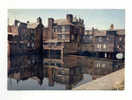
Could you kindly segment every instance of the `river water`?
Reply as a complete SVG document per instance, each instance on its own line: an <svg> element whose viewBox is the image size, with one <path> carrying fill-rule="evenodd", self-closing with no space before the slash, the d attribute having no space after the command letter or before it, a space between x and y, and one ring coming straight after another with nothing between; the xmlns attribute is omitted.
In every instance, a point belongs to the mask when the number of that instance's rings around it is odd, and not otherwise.
<svg viewBox="0 0 132 100"><path fill-rule="evenodd" d="M124 62L122 61L109 59L92 57L83 56L75 55L67 55L62 58L58 57L48 58L44 58L43 56L37 55L23 55L19 56L13 56L8 58L8 90L70 90L75 87L77 87L81 85L101 77L106 75L110 73L118 70L124 67Z"/></svg>

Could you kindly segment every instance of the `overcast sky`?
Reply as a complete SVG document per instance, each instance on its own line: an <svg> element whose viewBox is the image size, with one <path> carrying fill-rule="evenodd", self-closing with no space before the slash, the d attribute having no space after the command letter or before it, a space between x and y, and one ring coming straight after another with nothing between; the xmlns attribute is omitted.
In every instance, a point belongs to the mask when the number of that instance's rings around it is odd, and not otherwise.
<svg viewBox="0 0 132 100"><path fill-rule="evenodd" d="M48 18L51 17L55 19L62 18L66 18L66 14L72 14L78 18L80 17L80 18L84 19L84 23L86 27L86 29L91 29L93 26L99 29L109 29L110 25L113 24L114 24L115 28L120 29L125 28L125 10L123 9L9 9L8 12L9 24L13 24L15 19L17 19L23 22L27 22L28 21L32 22L36 22L37 17L41 17L43 21L44 26L47 26Z"/></svg>

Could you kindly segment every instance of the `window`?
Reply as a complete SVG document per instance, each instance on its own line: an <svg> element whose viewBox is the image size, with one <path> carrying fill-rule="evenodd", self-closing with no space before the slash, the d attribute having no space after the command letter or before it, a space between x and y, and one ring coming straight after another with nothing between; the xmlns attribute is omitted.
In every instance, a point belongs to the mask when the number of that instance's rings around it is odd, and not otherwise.
<svg viewBox="0 0 132 100"><path fill-rule="evenodd" d="M62 38L61 34L58 34L58 39L61 40Z"/></svg>
<svg viewBox="0 0 132 100"><path fill-rule="evenodd" d="M62 26L62 32L65 32L65 26Z"/></svg>
<svg viewBox="0 0 132 100"><path fill-rule="evenodd" d="M101 45L97 44L97 48L100 48L100 46Z"/></svg>
<svg viewBox="0 0 132 100"><path fill-rule="evenodd" d="M54 26L54 32L57 32L58 31L56 26L55 28Z"/></svg>
<svg viewBox="0 0 132 100"><path fill-rule="evenodd" d="M101 49L101 45L100 43L100 47Z"/></svg>
<svg viewBox="0 0 132 100"><path fill-rule="evenodd" d="M70 31L70 26L67 26L66 24L65 29L66 33L68 31Z"/></svg>
<svg viewBox="0 0 132 100"><path fill-rule="evenodd" d="M103 48L106 49L106 44L105 45L104 43Z"/></svg>
<svg viewBox="0 0 132 100"><path fill-rule="evenodd" d="M120 38L119 38L121 42L122 40L121 36Z"/></svg>
<svg viewBox="0 0 132 100"><path fill-rule="evenodd" d="M65 35L62 35L62 39L65 39Z"/></svg>
<svg viewBox="0 0 132 100"><path fill-rule="evenodd" d="M30 43L28 41L27 46L28 47L30 47Z"/></svg>
<svg viewBox="0 0 132 100"><path fill-rule="evenodd" d="M99 64L98 62L96 67L99 68L100 68L100 62Z"/></svg>
<svg viewBox="0 0 132 100"><path fill-rule="evenodd" d="M109 40L109 37L107 37L106 40Z"/></svg>
<svg viewBox="0 0 132 100"><path fill-rule="evenodd" d="M33 42L31 46L32 46L33 49L34 47L34 43Z"/></svg>
<svg viewBox="0 0 132 100"><path fill-rule="evenodd" d="M63 40L67 38L68 38L69 35L65 34L58 34L58 38L59 40Z"/></svg>
<svg viewBox="0 0 132 100"><path fill-rule="evenodd" d="M101 44L97 44L97 48L101 48Z"/></svg>
<svg viewBox="0 0 132 100"><path fill-rule="evenodd" d="M53 28L54 32L56 32L55 28Z"/></svg>
<svg viewBox="0 0 132 100"><path fill-rule="evenodd" d="M61 26L58 26L57 28L58 32L61 32Z"/></svg>
<svg viewBox="0 0 132 100"><path fill-rule="evenodd" d="M20 48L24 48L24 45L22 44L20 44Z"/></svg>
<svg viewBox="0 0 132 100"><path fill-rule="evenodd" d="M88 38L92 39L94 37L91 36Z"/></svg>
<svg viewBox="0 0 132 100"><path fill-rule="evenodd" d="M105 68L106 64L102 64L102 68Z"/></svg>
<svg viewBox="0 0 132 100"><path fill-rule="evenodd" d="M118 44L117 46L118 50L120 47Z"/></svg>
<svg viewBox="0 0 132 100"><path fill-rule="evenodd" d="M99 37L98 40L100 43L102 41L102 37Z"/></svg>

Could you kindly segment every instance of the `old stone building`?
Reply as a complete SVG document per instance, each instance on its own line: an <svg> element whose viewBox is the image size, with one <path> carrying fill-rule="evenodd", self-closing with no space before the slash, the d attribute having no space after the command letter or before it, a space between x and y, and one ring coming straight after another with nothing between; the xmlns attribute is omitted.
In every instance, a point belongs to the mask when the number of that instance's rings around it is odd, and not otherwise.
<svg viewBox="0 0 132 100"><path fill-rule="evenodd" d="M83 35L83 37L81 39L80 51L84 52L82 51L86 52L84 51L93 52L94 48L93 39L94 38L93 34L93 30L87 30L85 31L85 35Z"/></svg>
<svg viewBox="0 0 132 100"><path fill-rule="evenodd" d="M48 77L49 86L54 86L55 82L58 83L65 84L65 88L67 89L71 89L73 84L75 84L79 83L82 79L83 78L82 69L80 65L79 67L77 61L78 57L76 56L65 56L65 57L60 59L50 58L44 58L43 61L43 65L45 76L46 77ZM71 61L72 59L72 63Z"/></svg>
<svg viewBox="0 0 132 100"><path fill-rule="evenodd" d="M123 53L122 54L120 54L124 56L125 48L125 29L114 29L114 25L111 25L110 29L108 30L101 30L95 29L93 28L92 30L88 30L86 31L87 35L86 33L81 40L81 44L80 48L81 46L80 50L81 52L85 52L94 53L101 57L101 56L104 57L110 57L115 58L115 55L119 53ZM89 34L90 33L92 34Z"/></svg>
<svg viewBox="0 0 132 100"><path fill-rule="evenodd" d="M115 43L116 47L116 52L123 52L124 54L125 50L125 30L123 29L118 29L117 31L117 35Z"/></svg>
<svg viewBox="0 0 132 100"><path fill-rule="evenodd" d="M43 39L42 40L43 36L43 29L44 29L41 18L40 17L38 18L36 23L28 23L30 22L25 23L15 20L15 21L14 25L10 26L8 26L8 39L11 49L10 47L11 53L12 54L21 54L29 52L29 53L34 52L38 52L42 51Z"/></svg>
<svg viewBox="0 0 132 100"><path fill-rule="evenodd" d="M124 52L125 44L125 29L114 29L114 25L112 24L109 30L98 30L94 32L94 46L95 44L94 49L95 53L96 51L99 52Z"/></svg>
<svg viewBox="0 0 132 100"><path fill-rule="evenodd" d="M80 18L78 19L71 14L67 14L66 19L60 19L54 20L53 18L49 18L48 21L48 26L45 30L43 34L44 34L43 36L43 40L45 41L51 39L57 39L58 41L65 42L79 41L80 40L80 36L84 34L84 21L81 19Z"/></svg>
<svg viewBox="0 0 132 100"><path fill-rule="evenodd" d="M94 51L97 52L114 52L114 45L115 35L116 35L115 31L110 31L100 30L102 31L98 30L96 32L95 30L94 37L94 43L93 41L94 45Z"/></svg>
<svg viewBox="0 0 132 100"><path fill-rule="evenodd" d="M9 77L13 79L17 80L17 84L19 84L19 81L24 81L30 79L36 80L37 83L41 85L43 81L44 75L43 73L42 60L41 56L37 55L30 55L32 56L25 55L21 55L23 56L18 56L10 57L10 66L12 67L8 68L8 77Z"/></svg>
<svg viewBox="0 0 132 100"><path fill-rule="evenodd" d="M79 46L81 39L82 35L83 37L84 31L84 21L82 19L78 18L78 19L71 14L67 14L66 17L66 19L60 19L54 20L53 18L49 18L48 21L48 27L45 28L43 35L44 44L43 47L46 53L47 51L48 50L52 50L50 49L56 50L60 50L61 52L61 54L67 53L71 53L76 52L79 50ZM53 49L54 46L57 49ZM50 45L53 44L55 45Z"/></svg>

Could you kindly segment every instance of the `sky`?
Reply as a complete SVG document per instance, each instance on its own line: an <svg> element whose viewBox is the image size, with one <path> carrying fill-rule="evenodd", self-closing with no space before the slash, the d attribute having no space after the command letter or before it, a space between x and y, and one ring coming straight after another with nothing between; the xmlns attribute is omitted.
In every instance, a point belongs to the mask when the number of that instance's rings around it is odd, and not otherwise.
<svg viewBox="0 0 132 100"><path fill-rule="evenodd" d="M125 27L125 10L123 9L9 9L8 12L8 20L10 25L13 24L15 19L19 20L23 22L28 22L26 21L32 22L36 22L37 17L41 17L43 22L44 26L47 26L49 16L55 19L66 18L66 14L72 14L78 18L84 19L84 22L86 29L92 29L90 28L94 27L98 29L109 29L111 24L114 24L114 27L117 29L124 29Z"/></svg>

